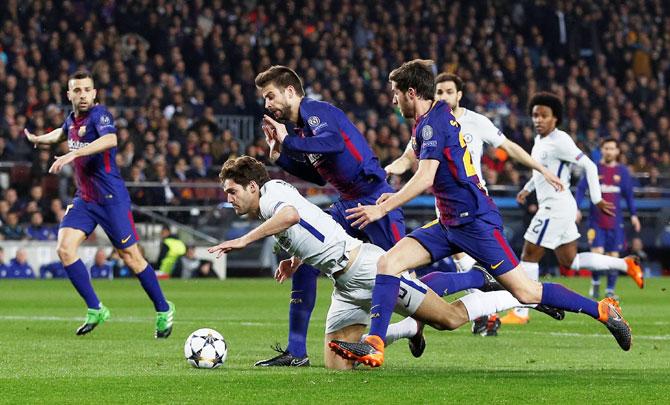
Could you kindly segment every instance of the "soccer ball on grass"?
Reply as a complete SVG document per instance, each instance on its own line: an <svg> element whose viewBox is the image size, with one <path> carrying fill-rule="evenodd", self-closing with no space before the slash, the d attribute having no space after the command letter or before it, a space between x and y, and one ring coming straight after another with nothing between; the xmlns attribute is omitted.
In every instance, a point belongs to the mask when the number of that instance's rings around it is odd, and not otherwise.
<svg viewBox="0 0 670 405"><path fill-rule="evenodd" d="M184 346L184 354L189 364L197 368L216 368L220 366L226 361L227 355L227 345L222 335L215 330L207 328L201 328L192 333L187 339Z"/></svg>

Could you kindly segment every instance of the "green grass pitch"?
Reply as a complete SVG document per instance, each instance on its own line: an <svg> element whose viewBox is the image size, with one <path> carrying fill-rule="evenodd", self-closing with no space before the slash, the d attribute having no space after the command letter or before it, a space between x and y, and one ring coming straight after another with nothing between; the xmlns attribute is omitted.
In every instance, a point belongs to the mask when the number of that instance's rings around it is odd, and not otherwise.
<svg viewBox="0 0 670 405"><path fill-rule="evenodd" d="M326 279L320 280L317 306L313 315L308 344L313 367L301 369L255 369L252 363L273 354L269 345L286 340L289 284L278 286L272 280L168 281L162 283L168 298L177 305L175 331L166 342L153 339L153 309L136 280L94 281L98 294L112 312L112 319L87 336L77 337L73 333L82 320L86 309L67 280L25 281L0 281L0 403L367 403L579 403L583 404L670 403L670 279L650 279L645 290L638 290L629 279L622 278L619 283L623 312L633 328L634 338L632 351L623 353L604 326L583 315L569 314L561 323L539 313L532 313L531 323L525 326L502 326L499 337L474 337L466 326L455 332L427 331L427 350L421 359L412 359L404 340L389 347L384 368L337 372L323 369L323 327L332 285ZM202 327L211 327L223 333L230 348L227 362L217 370L192 369L183 358L183 343L190 332ZM563 279L559 280L577 291L587 292L587 279Z"/></svg>

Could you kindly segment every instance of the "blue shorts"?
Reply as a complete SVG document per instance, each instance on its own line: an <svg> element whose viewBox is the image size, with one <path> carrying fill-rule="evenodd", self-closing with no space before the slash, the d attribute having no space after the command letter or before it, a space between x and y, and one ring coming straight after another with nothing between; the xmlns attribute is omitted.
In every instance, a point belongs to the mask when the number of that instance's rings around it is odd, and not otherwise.
<svg viewBox="0 0 670 405"><path fill-rule="evenodd" d="M365 205L374 205L379 197L383 192L394 192L391 188L382 187L380 190L368 196L354 200L339 200L332 205L329 210L332 218L342 226L348 234L359 239L367 240L371 243L380 247L385 250L389 250L393 246L401 239L405 236L405 227L402 209L398 208L391 211L385 216L379 220L367 225L364 229L360 230L351 226L351 221L346 219L347 214L345 210L358 206L358 204Z"/></svg>
<svg viewBox="0 0 670 405"><path fill-rule="evenodd" d="M605 252L621 252L624 248L625 240L624 225L620 224L611 229L603 229L594 224L593 223L587 233L587 238L592 248L603 248Z"/></svg>
<svg viewBox="0 0 670 405"><path fill-rule="evenodd" d="M413 231L408 236L418 241L430 254L433 262L460 252L464 252L471 256L491 274L495 276L499 276L517 267L519 261L503 235L502 219L498 213L493 212L477 217L471 222L460 226L446 227L436 220L425 225Z"/></svg>
<svg viewBox="0 0 670 405"><path fill-rule="evenodd" d="M61 222L59 228L73 228L83 231L87 237L92 233L97 225L100 225L112 243L115 248L120 249L128 248L139 241L135 227L133 218L130 206L130 202L104 205L93 202L87 202L77 197L73 201L66 209L66 213Z"/></svg>

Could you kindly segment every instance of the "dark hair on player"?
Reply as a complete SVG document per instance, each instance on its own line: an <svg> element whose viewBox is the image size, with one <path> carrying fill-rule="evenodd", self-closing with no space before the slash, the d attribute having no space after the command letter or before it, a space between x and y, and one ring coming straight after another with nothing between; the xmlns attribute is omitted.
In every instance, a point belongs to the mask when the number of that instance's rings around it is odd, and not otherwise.
<svg viewBox="0 0 670 405"><path fill-rule="evenodd" d="M403 92L407 92L409 88L415 89L418 97L427 100L433 100L435 89L435 78L432 68L435 63L431 60L416 59L404 63L399 67L393 70L389 75L389 81L395 82L396 88Z"/></svg>
<svg viewBox="0 0 670 405"><path fill-rule="evenodd" d="M435 83L436 85L440 83L450 81L454 82L457 91L462 91L463 87L464 84L462 79L458 76L454 74L450 73L440 73L435 79Z"/></svg>
<svg viewBox="0 0 670 405"><path fill-rule="evenodd" d="M603 139L600 144L601 147L605 145L607 143L613 142L618 148L618 144L619 142L616 138L612 137L608 137L604 139Z"/></svg>
<svg viewBox="0 0 670 405"><path fill-rule="evenodd" d="M240 157L226 161L223 165L220 173L219 178L222 183L227 179L230 179L244 187L248 186L253 181L260 187L270 180L268 173L264 165L253 157L247 156L240 156Z"/></svg>
<svg viewBox="0 0 670 405"><path fill-rule="evenodd" d="M89 78L93 81L93 77L91 73L87 71L83 70L78 70L69 77L68 81L71 80L77 80Z"/></svg>
<svg viewBox="0 0 670 405"><path fill-rule="evenodd" d="M298 95L302 97L305 93L303 87L302 81L295 71L288 67L280 65L275 65L258 74L255 79L255 85L259 88L265 87L266 85L273 84L282 90L289 86L293 87Z"/></svg>
<svg viewBox="0 0 670 405"><path fill-rule="evenodd" d="M562 104L559 98L555 95L551 93L547 92L539 92L534 95L530 100L528 104L528 112L532 117L532 111L534 106L539 105L548 107L552 110L552 114L557 118L557 126L561 124L562 120L563 108Z"/></svg>

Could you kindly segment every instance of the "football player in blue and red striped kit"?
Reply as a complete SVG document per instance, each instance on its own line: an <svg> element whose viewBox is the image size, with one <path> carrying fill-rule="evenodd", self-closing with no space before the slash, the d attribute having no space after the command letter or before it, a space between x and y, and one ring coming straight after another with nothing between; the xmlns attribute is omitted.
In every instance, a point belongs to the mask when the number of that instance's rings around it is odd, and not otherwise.
<svg viewBox="0 0 670 405"><path fill-rule="evenodd" d="M617 257L624 250L625 240L622 202L622 198L626 200L632 227L636 233L640 233L641 225L636 213L636 208L633 196L633 186L630 174L626 166L618 163L619 150L617 140L613 138L607 138L601 142L601 150L602 158L597 166L603 199L613 204L614 208L614 216L604 215L594 204L590 205L588 238L592 252ZM619 273L619 270L609 270L607 276L606 297L618 298L615 294L615 288ZM599 298L600 292L600 279L601 273L593 271L590 295L594 298ZM575 197L578 207L585 195L588 185L585 175L578 184Z"/></svg>
<svg viewBox="0 0 670 405"><path fill-rule="evenodd" d="M66 164L73 163L77 190L74 200L68 207L59 227L57 245L57 253L73 285L88 306L86 321L76 331L77 335L87 334L110 317L110 311L99 300L93 288L89 272L76 251L99 224L103 229L127 266L133 270L153 304L156 311L155 338L167 338L172 331L174 305L165 299L152 266L144 258L138 246L138 239L132 215L130 198L115 162L117 139L113 115L103 106L95 103L96 91L91 73L80 71L69 77L67 95L72 104L73 111L66 119L62 127L40 136L25 131L27 139L36 144L52 144L68 141L69 153L57 157L50 169L49 173L59 173Z"/></svg>
<svg viewBox="0 0 670 405"><path fill-rule="evenodd" d="M335 187L340 194L340 199L330 207L330 215L353 237L366 240L386 250L395 245L405 234L403 213L399 207L390 211L385 218L361 231L351 225L351 221L346 219L346 210L361 205L373 204L384 193L393 191L386 180L386 174L363 136L342 110L330 104L305 97L301 78L291 69L284 66L273 66L257 76L255 82L265 101L265 107L272 116L265 115L263 127L270 149L270 158L288 172L298 177L319 185L329 183ZM292 289L289 313L289 339L287 348L274 358L257 362L256 366L305 366L309 364L306 348L306 338L309 321L315 302L318 270L308 265L302 265L292 278ZM446 274L442 279L450 293L469 288L486 288L489 283L482 271ZM286 125L278 120L294 126L295 135L290 135Z"/></svg>
<svg viewBox="0 0 670 405"><path fill-rule="evenodd" d="M364 228L382 218L390 211L408 202L431 187L440 213L439 219L413 232L399 242L379 259L374 289L372 295L370 332L363 342L356 343L334 340L328 346L342 357L374 367L383 365L386 333L399 290L399 274L407 270L426 265L458 252L465 252L473 257L522 303L540 304L573 312L582 312L604 323L616 339L622 349L629 350L632 338L630 328L623 318L617 305L608 300L597 303L555 283L540 283L529 278L503 235L502 218L494 203L484 191L480 183L460 128L447 103L434 100L434 84L433 61L413 60L392 71L389 77L394 95L393 99L404 117L415 121L412 137L412 145L419 163L416 173L397 193L384 193L374 205L357 207L347 210L353 226ZM454 311L459 312L467 319L466 305L476 308L477 303L473 302L467 296L451 304Z"/></svg>

